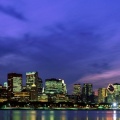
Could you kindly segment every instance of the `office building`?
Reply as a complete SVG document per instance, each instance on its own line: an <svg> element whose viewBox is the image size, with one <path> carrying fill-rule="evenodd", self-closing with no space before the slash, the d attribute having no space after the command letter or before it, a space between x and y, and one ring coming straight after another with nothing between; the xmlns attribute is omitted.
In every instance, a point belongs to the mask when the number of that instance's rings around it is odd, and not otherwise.
<svg viewBox="0 0 120 120"><path fill-rule="evenodd" d="M85 83L83 84L82 93L82 98L83 102L87 102L87 104L90 100L90 97L93 93L93 85L90 83Z"/></svg>
<svg viewBox="0 0 120 120"><path fill-rule="evenodd" d="M120 103L120 83L114 83L113 85L114 89L113 96L114 94L114 98L116 102Z"/></svg>
<svg viewBox="0 0 120 120"><path fill-rule="evenodd" d="M104 103L107 96L107 89L105 88L99 88L98 91L98 103Z"/></svg>
<svg viewBox="0 0 120 120"><path fill-rule="evenodd" d="M30 89L31 89L31 88L33 84L37 85L38 77L38 72L27 72L26 75L26 87Z"/></svg>
<svg viewBox="0 0 120 120"><path fill-rule="evenodd" d="M42 94L43 86L43 82L41 78L38 78L37 85L38 92L38 96L40 96Z"/></svg>
<svg viewBox="0 0 120 120"><path fill-rule="evenodd" d="M45 93L48 94L66 94L67 92L66 85L64 81L65 80L60 79L52 78L50 79L46 79L45 82Z"/></svg>
<svg viewBox="0 0 120 120"><path fill-rule="evenodd" d="M33 89L32 85L35 85L36 89L35 87L36 90L36 93L38 97L42 92L43 84L42 79L38 76L38 72L27 72L26 75L26 89L29 89L31 92L31 89Z"/></svg>
<svg viewBox="0 0 120 120"><path fill-rule="evenodd" d="M21 92L22 90L22 74L14 73L9 73L7 77L8 81L8 97L11 98L12 97L14 92Z"/></svg>
<svg viewBox="0 0 120 120"><path fill-rule="evenodd" d="M73 95L75 95L80 96L81 94L81 84L74 84L73 86L74 90L73 91Z"/></svg>
<svg viewBox="0 0 120 120"><path fill-rule="evenodd" d="M38 101L38 93L37 88L35 84L34 83L31 87L30 92L30 101Z"/></svg>
<svg viewBox="0 0 120 120"><path fill-rule="evenodd" d="M114 92L115 96L118 95L120 95L120 84L118 83L114 83L113 85L114 89Z"/></svg>

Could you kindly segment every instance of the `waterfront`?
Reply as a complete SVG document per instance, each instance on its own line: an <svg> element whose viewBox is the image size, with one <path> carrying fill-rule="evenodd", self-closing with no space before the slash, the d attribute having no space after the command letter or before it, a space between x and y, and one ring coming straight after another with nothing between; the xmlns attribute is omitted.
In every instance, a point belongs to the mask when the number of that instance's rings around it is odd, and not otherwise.
<svg viewBox="0 0 120 120"><path fill-rule="evenodd" d="M93 110L89 111L85 110L86 111L76 110L63 110L59 111L51 110L1 110L0 113L0 119L3 120L120 120L120 111L111 110L107 111L103 110L105 111L100 110L102 111L91 111Z"/></svg>

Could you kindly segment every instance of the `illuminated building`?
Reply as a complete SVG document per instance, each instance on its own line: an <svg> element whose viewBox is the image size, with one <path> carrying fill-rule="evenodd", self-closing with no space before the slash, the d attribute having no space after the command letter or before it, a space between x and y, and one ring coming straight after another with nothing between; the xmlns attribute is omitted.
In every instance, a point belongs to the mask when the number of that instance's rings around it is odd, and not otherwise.
<svg viewBox="0 0 120 120"><path fill-rule="evenodd" d="M13 97L13 93L16 92L21 92L22 88L22 74L13 73L9 73L7 77L8 81L8 98L9 98Z"/></svg>
<svg viewBox="0 0 120 120"><path fill-rule="evenodd" d="M69 101L67 96L65 95L57 94L55 98L55 102L57 103L62 102L68 102Z"/></svg>
<svg viewBox="0 0 120 120"><path fill-rule="evenodd" d="M5 99L7 98L7 91L6 87L5 87L1 85L0 86L0 98Z"/></svg>
<svg viewBox="0 0 120 120"><path fill-rule="evenodd" d="M20 102L25 102L29 101L30 93L25 91L26 92L18 92L14 93L14 100L16 100Z"/></svg>
<svg viewBox="0 0 120 120"><path fill-rule="evenodd" d="M38 101L38 99L37 88L35 84L34 83L31 87L30 92L30 101Z"/></svg>
<svg viewBox="0 0 120 120"><path fill-rule="evenodd" d="M26 87L30 89L31 89L32 85L35 84L36 85L37 84L38 76L38 72L27 72L26 75Z"/></svg>
<svg viewBox="0 0 120 120"><path fill-rule="evenodd" d="M4 82L4 87L8 88L8 83L6 82Z"/></svg>
<svg viewBox="0 0 120 120"><path fill-rule="evenodd" d="M74 86L73 95L81 96L79 95L81 95L81 84L74 84L73 88Z"/></svg>
<svg viewBox="0 0 120 120"><path fill-rule="evenodd" d="M113 84L109 84L107 88L107 103L111 103L115 102L114 89L115 91Z"/></svg>
<svg viewBox="0 0 120 120"><path fill-rule="evenodd" d="M46 79L45 82L45 93L48 94L66 94L67 93L66 84L65 85L64 80L60 79L50 78L52 79Z"/></svg>
<svg viewBox="0 0 120 120"><path fill-rule="evenodd" d="M84 102L89 102L89 98L91 94L92 96L93 90L93 85L90 83L85 83L83 84L82 93L82 98Z"/></svg>
<svg viewBox="0 0 120 120"><path fill-rule="evenodd" d="M105 102L105 99L107 95L107 89L105 88L99 88L98 91L98 103L102 103Z"/></svg>
<svg viewBox="0 0 120 120"><path fill-rule="evenodd" d="M120 103L120 84L119 83L115 83L113 84L114 90L114 97L116 101L116 102Z"/></svg>
<svg viewBox="0 0 120 120"><path fill-rule="evenodd" d="M113 84L114 90L114 94L116 95L120 95L120 84L119 83L115 83Z"/></svg>
<svg viewBox="0 0 120 120"><path fill-rule="evenodd" d="M36 95L37 97L40 96L40 94L42 93L42 87L43 87L42 79L38 77L38 72L28 72L26 73L26 87L27 87L27 89L29 89L33 93L32 91L34 91L35 90ZM33 87L33 83L35 86ZM36 96L35 99L36 99ZM35 87L37 87L35 88ZM35 89L33 90L33 89ZM32 90L31 90L32 89ZM32 96L33 96L33 95Z"/></svg>
<svg viewBox="0 0 120 120"><path fill-rule="evenodd" d="M48 102L48 95L46 94L40 94L42 95L38 96L38 101L41 102Z"/></svg>
<svg viewBox="0 0 120 120"><path fill-rule="evenodd" d="M42 83L42 79L38 77L38 72L27 72L26 75L26 87L30 89L31 89L31 87L34 83L38 89L39 93L42 93L42 88L43 84Z"/></svg>

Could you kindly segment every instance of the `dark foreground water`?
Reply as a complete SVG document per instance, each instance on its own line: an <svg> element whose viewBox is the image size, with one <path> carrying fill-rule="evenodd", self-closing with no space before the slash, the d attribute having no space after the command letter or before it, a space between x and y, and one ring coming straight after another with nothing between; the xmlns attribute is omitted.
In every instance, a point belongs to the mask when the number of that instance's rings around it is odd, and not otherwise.
<svg viewBox="0 0 120 120"><path fill-rule="evenodd" d="M38 110L34 111L36 110L19 110L21 111L17 110L0 110L0 120L120 120L120 111L48 111L48 110L46 111Z"/></svg>

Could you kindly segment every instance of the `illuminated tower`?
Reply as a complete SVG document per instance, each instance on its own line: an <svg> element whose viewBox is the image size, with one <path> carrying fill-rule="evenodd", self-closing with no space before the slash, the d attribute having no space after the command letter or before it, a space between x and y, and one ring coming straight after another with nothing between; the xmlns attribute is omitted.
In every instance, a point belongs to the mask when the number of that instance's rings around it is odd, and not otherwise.
<svg viewBox="0 0 120 120"><path fill-rule="evenodd" d="M73 88L74 86L73 94L79 96L81 95L81 84L74 84Z"/></svg>
<svg viewBox="0 0 120 120"><path fill-rule="evenodd" d="M33 101L37 101L38 100L37 89L36 85L34 83L31 87L30 92L30 100Z"/></svg>
<svg viewBox="0 0 120 120"><path fill-rule="evenodd" d="M112 94L114 94L114 98L116 102L120 103L120 84L118 83L114 83L113 85L114 89L114 93Z"/></svg>
<svg viewBox="0 0 120 120"><path fill-rule="evenodd" d="M30 89L31 89L31 88L33 84L37 85L38 77L38 72L27 72L26 75L26 87Z"/></svg>
<svg viewBox="0 0 120 120"><path fill-rule="evenodd" d="M115 83L113 84L114 90L114 94L116 95L120 95L120 84L119 83Z"/></svg>
<svg viewBox="0 0 120 120"><path fill-rule="evenodd" d="M113 84L109 84L107 87L107 103L111 103L115 102L115 97L114 92L115 90Z"/></svg>
<svg viewBox="0 0 120 120"><path fill-rule="evenodd" d="M22 74L13 73L9 73L7 77L8 83L8 98L11 98L12 97L14 92L21 92L22 90Z"/></svg>
<svg viewBox="0 0 120 120"><path fill-rule="evenodd" d="M27 90L28 88L31 92L31 88L34 92L35 89L36 91L35 90L36 96L40 96L41 92L42 94L42 89L43 85L42 80L40 77L39 79L38 72L27 72L26 75L26 84ZM34 91L33 89L34 87ZM33 85L34 85L34 86L33 87Z"/></svg>
<svg viewBox="0 0 120 120"><path fill-rule="evenodd" d="M105 102L105 99L107 95L107 89L105 88L99 88L98 91L98 103L102 103Z"/></svg>

